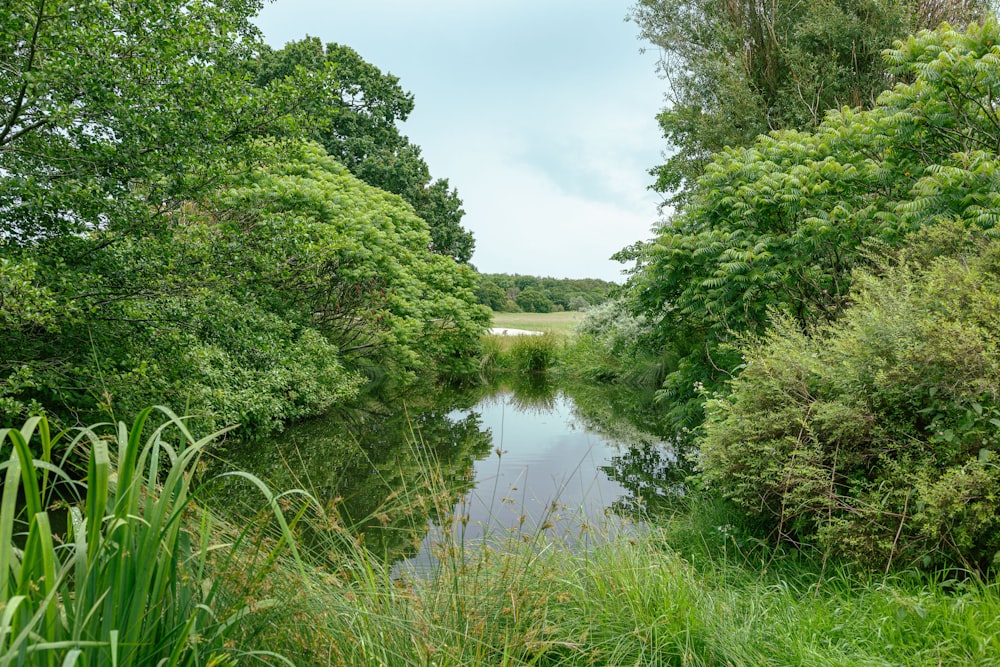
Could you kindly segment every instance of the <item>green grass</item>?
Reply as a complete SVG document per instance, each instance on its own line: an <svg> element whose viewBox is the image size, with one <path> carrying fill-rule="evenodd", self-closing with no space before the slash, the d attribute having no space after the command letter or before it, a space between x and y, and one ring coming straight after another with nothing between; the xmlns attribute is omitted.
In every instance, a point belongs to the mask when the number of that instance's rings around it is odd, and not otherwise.
<svg viewBox="0 0 1000 667"><path fill-rule="evenodd" d="M578 311L565 311L556 313L510 313L494 312L492 326L548 332L564 336L570 335L577 324L584 319L585 313Z"/></svg>
<svg viewBox="0 0 1000 667"><path fill-rule="evenodd" d="M546 521L493 533L489 548L465 543L466 518L456 514L432 455L414 437L414 456L420 457L425 478L388 501L434 508L433 516L448 517L435 544L436 566L424 576L399 577L342 526L334 507L322 508L303 493L272 495L259 480L234 473L263 491L267 511L241 531L195 506L193 487L200 454L212 438L194 439L172 414L160 427L147 426L148 410L131 427L94 427L51 437L46 421L33 418L22 429L0 431L0 445L9 455L0 467L4 479L0 524L0 665L206 665L260 664L417 666L572 665L785 666L994 665L1000 663L1000 592L996 583L971 576L930 578L914 573L882 575L828 562L807 553L773 550L744 526L724 503L694 495L681 499L674 515L659 517L643 535L608 538L592 525L588 549L572 548L549 535ZM292 535L304 523L327 533L329 546L300 555ZM74 518L64 536L52 529L51 511L61 504L70 506ZM70 466L74 451L85 454L86 473ZM412 526L415 541L422 537L425 524ZM262 530L269 525L281 529L272 537Z"/></svg>
<svg viewBox="0 0 1000 667"><path fill-rule="evenodd" d="M547 371L557 360L564 340L556 333L546 333L542 335L485 335L482 341L483 346L480 367L481 372L484 376L494 372L538 372Z"/></svg>
<svg viewBox="0 0 1000 667"><path fill-rule="evenodd" d="M450 507L439 508L442 516L454 516L435 548L439 566L426 577L398 579L359 545L326 580L325 586L314 586L282 602L263 645L280 646L300 664L414 666L574 665L783 666L996 665L1000 660L1000 593L996 584L971 578L963 580L928 579L915 574L883 576L805 558L802 554L772 551L734 525L726 507L714 501L691 501L684 511L661 520L643 536L592 540L590 549L572 549L547 535L545 526L510 532L506 539L476 550L463 542L463 517L451 515ZM426 485L427 501L433 503L435 483L431 477Z"/></svg>

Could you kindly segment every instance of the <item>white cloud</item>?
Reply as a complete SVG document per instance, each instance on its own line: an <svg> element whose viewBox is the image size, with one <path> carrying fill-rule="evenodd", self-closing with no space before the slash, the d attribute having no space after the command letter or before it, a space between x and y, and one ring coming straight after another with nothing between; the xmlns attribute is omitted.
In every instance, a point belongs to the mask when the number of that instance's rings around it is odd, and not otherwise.
<svg viewBox="0 0 1000 667"><path fill-rule="evenodd" d="M422 149L434 176L448 178L464 202L466 226L475 233L477 250L473 262L483 271L616 279L622 267L607 257L629 244L649 237L659 199L646 189L651 180L646 170L659 162L663 143L654 118L662 104L663 84L655 76L653 56L639 54L635 27L622 22L631 0L476 0L368 0L364 3L314 0L278 0L263 11L259 25L275 47L307 33L355 47L363 57L399 77L416 98L416 109L402 130Z"/></svg>

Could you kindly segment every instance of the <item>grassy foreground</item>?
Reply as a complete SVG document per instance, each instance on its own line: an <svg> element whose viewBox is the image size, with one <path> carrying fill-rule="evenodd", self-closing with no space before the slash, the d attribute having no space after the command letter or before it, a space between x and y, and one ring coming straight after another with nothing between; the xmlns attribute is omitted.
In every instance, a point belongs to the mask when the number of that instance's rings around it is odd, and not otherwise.
<svg viewBox="0 0 1000 667"><path fill-rule="evenodd" d="M993 583L851 573L847 568L822 568L791 555L769 553L734 535L732 526L712 526L703 519L722 518L719 507L706 505L701 520L679 515L638 539L622 538L579 553L552 542L537 530L492 549L468 552L457 538L439 547L440 567L430 578L398 579L359 552L322 586L287 599L271 630L256 638L272 648L277 642L298 664L483 666L508 665L658 665L697 666L996 665L1000 659L1000 593Z"/></svg>
<svg viewBox="0 0 1000 667"><path fill-rule="evenodd" d="M452 516L435 547L436 566L424 575L398 576L343 528L334 507L321 507L302 492L274 495L256 478L242 477L261 490L264 512L240 530L213 517L194 502L198 456L211 439L194 440L177 417L150 426L147 411L131 426L82 429L66 443L49 434L44 420L32 419L22 429L1 431L3 498L0 517L0 665L198 665L275 664L359 666L632 665L722 666L741 665L994 665L1000 663L1000 590L996 584L969 576L929 578L913 574L882 575L855 571L800 554L772 551L736 522L723 503L691 496L674 515L661 518L641 536L600 540L599 527L589 527L586 549L572 549L548 536L546 525L514 527L479 549L464 542L465 518L454 514L433 460L416 444L414 452L426 462L426 479L390 502L435 505L438 516ZM295 543L294 532L306 524L328 536L327 545L304 552ZM72 519L65 532L53 529L52 512L68 506ZM67 464L73 451L88 465L85 472ZM413 539L423 538L423 525L414 527Z"/></svg>

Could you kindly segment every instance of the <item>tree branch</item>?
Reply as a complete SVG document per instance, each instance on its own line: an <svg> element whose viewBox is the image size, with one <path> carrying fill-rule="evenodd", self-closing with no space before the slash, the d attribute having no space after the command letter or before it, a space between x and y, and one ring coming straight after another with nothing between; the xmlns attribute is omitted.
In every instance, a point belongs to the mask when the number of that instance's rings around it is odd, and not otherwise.
<svg viewBox="0 0 1000 667"><path fill-rule="evenodd" d="M5 123L5 127L0 134L0 146L13 141L28 132L47 122L47 120L39 121L33 125L23 128L12 136L10 134L21 112L27 92L28 82L27 74L33 69L36 52L36 48L44 12L45 0L39 0L38 11L29 48L28 60L22 76L23 81L15 103Z"/></svg>

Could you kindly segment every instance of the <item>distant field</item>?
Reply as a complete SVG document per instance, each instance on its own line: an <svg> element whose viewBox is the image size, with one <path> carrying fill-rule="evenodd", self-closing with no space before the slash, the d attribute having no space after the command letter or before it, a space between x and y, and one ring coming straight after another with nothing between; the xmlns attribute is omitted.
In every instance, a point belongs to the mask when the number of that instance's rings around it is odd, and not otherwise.
<svg viewBox="0 0 1000 667"><path fill-rule="evenodd" d="M570 334L577 323L583 319L585 313L578 311L567 311L555 313L494 313L492 326L549 332L566 335Z"/></svg>

